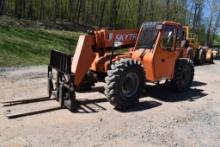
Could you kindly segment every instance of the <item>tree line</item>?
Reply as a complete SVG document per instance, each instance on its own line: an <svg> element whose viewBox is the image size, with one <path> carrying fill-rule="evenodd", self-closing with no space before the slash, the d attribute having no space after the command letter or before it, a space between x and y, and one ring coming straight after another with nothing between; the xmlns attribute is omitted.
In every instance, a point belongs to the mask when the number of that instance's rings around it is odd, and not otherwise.
<svg viewBox="0 0 220 147"><path fill-rule="evenodd" d="M113 29L126 28L135 28L139 27L142 22L146 21L171 20L179 22L185 25L190 25L192 29L192 32L199 34L199 38L201 42L209 44L215 39L218 30L219 24L220 19L219 0L0 0L0 15L4 14L18 18L24 18L46 22L51 22L55 24L66 24L64 23L78 24L101 27L105 27ZM210 14L204 18L204 9L209 9ZM208 8L205 7L208 5Z"/></svg>

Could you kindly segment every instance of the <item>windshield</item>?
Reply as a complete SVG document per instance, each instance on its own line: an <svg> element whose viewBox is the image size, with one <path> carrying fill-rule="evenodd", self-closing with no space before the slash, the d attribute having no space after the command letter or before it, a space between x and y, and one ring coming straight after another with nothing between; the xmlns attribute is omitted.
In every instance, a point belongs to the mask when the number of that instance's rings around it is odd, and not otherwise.
<svg viewBox="0 0 220 147"><path fill-rule="evenodd" d="M138 49L141 48L145 48L152 49L156 39L158 32L157 28L156 30L156 25L160 24L157 22L148 22L146 23L145 23L142 25L140 34L138 40L136 48Z"/></svg>

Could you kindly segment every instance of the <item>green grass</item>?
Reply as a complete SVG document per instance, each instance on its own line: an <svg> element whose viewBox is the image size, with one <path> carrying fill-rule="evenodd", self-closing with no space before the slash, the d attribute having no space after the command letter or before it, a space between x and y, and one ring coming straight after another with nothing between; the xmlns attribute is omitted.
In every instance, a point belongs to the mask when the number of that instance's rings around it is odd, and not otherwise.
<svg viewBox="0 0 220 147"><path fill-rule="evenodd" d="M56 49L69 54L73 54L76 45L78 40L78 38L81 33L62 31L51 30L37 29L29 29L13 27L4 26L0 26L0 66L28 65L45 64L49 63L50 50L55 49Z"/></svg>

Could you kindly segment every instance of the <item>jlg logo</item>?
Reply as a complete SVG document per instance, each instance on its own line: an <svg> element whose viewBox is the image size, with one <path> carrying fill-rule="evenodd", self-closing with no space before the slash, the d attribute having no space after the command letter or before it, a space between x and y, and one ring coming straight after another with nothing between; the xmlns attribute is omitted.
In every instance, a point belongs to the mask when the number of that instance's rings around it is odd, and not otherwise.
<svg viewBox="0 0 220 147"><path fill-rule="evenodd" d="M137 34L135 33L132 33L128 34L117 34L115 37L115 41L119 42L130 41L135 41L137 38ZM109 36L109 40L112 41L113 39L114 34L112 33L110 33Z"/></svg>

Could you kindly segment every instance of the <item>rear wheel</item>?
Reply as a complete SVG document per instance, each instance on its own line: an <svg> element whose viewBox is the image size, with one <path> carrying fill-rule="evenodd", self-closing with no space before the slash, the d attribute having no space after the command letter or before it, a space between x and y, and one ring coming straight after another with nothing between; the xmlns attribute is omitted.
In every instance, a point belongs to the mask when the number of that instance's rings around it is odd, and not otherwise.
<svg viewBox="0 0 220 147"><path fill-rule="evenodd" d="M195 56L192 48L190 47L188 47L187 50L187 57L193 61L194 61Z"/></svg>
<svg viewBox="0 0 220 147"><path fill-rule="evenodd" d="M108 71L107 76L105 79L106 84L105 89L105 94L112 105L119 109L122 109L132 105L132 104L137 103L141 94L142 93L145 82L144 72L140 62L132 60L133 59L121 59L120 61L116 61L116 63L112 65L110 70Z"/></svg>
<svg viewBox="0 0 220 147"><path fill-rule="evenodd" d="M206 58L206 51L204 49L200 49L199 52L199 59L198 57L199 62L201 65L205 64Z"/></svg>
<svg viewBox="0 0 220 147"><path fill-rule="evenodd" d="M190 61L187 59L180 59L176 61L175 69L174 73L174 77L171 82L171 88L176 91L178 92L182 92L187 91L190 87L191 86L194 75L194 67L192 61Z"/></svg>
<svg viewBox="0 0 220 147"><path fill-rule="evenodd" d="M213 53L211 53L209 62L210 64L214 64L214 57Z"/></svg>

